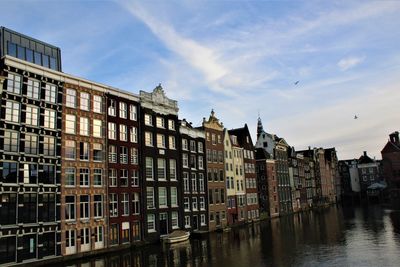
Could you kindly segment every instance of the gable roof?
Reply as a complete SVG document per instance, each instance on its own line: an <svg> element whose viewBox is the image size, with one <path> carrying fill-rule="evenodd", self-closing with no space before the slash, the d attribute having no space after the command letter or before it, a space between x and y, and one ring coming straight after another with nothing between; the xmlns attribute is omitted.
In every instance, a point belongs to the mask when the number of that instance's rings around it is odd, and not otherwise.
<svg viewBox="0 0 400 267"><path fill-rule="evenodd" d="M388 153L396 152L400 152L400 146L396 145L396 144L389 140L382 150L381 153L381 154Z"/></svg>
<svg viewBox="0 0 400 267"><path fill-rule="evenodd" d="M254 146L247 124L247 123L241 128L239 128L228 130L229 134L237 136L237 138L239 145L243 147L245 143L246 137L249 137L251 147L252 146Z"/></svg>

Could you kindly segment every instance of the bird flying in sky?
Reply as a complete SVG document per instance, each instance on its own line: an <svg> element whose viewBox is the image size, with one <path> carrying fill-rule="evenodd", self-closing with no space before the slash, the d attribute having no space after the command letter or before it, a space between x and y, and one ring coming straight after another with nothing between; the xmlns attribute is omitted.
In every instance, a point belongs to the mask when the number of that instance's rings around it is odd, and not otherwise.
<svg viewBox="0 0 400 267"><path fill-rule="evenodd" d="M354 119L358 119L358 116L356 115L355 114Z"/></svg>
<svg viewBox="0 0 400 267"><path fill-rule="evenodd" d="M299 81L297 81L293 83L295 84L293 85L297 85L299 82Z"/></svg>

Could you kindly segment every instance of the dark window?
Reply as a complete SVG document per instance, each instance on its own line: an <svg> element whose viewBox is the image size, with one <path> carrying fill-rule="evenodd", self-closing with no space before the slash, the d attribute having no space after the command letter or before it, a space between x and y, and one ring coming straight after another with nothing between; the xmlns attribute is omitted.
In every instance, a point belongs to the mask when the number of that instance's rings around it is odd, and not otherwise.
<svg viewBox="0 0 400 267"><path fill-rule="evenodd" d="M221 189L220 194L221 203L224 203L225 201L224 189Z"/></svg>
<svg viewBox="0 0 400 267"><path fill-rule="evenodd" d="M27 48L26 51L26 60L29 62L33 63L33 50Z"/></svg>
<svg viewBox="0 0 400 267"><path fill-rule="evenodd" d="M17 57L20 59L25 60L25 48L20 46L17 46Z"/></svg>
<svg viewBox="0 0 400 267"><path fill-rule="evenodd" d="M109 233L110 237L109 241L110 239L110 245L113 245L118 244L119 237L118 239L119 233L119 229L118 224L112 224L110 227L110 231Z"/></svg>
<svg viewBox="0 0 400 267"><path fill-rule="evenodd" d="M23 249L18 251L18 261L28 260L29 259L36 258L36 244L37 246L36 234L31 234L27 235L24 235L21 239L20 237L18 243L18 247L23 247L21 248Z"/></svg>
<svg viewBox="0 0 400 267"><path fill-rule="evenodd" d="M37 206L37 195L34 193L26 193L18 196L19 198L19 205L18 209L19 213L18 220L19 223L34 223L38 220L36 220Z"/></svg>
<svg viewBox="0 0 400 267"><path fill-rule="evenodd" d="M48 184L54 184L56 179L55 165L43 165L43 170L41 179L41 183Z"/></svg>
<svg viewBox="0 0 400 267"><path fill-rule="evenodd" d="M219 177L220 181L223 181L224 179L224 175L223 170L220 170L219 173L220 174Z"/></svg>
<svg viewBox="0 0 400 267"><path fill-rule="evenodd" d="M49 65L49 56L45 55L42 55L42 66L47 67L48 69Z"/></svg>
<svg viewBox="0 0 400 267"><path fill-rule="evenodd" d="M16 44L8 42L8 55L15 57L18 55L16 55L17 53L17 48Z"/></svg>
<svg viewBox="0 0 400 267"><path fill-rule="evenodd" d="M85 142L80 142L80 159L83 160L89 160L89 143Z"/></svg>
<svg viewBox="0 0 400 267"><path fill-rule="evenodd" d="M43 245L40 250L40 256L43 257L54 255L55 255L55 233L53 232L49 232L51 233L44 233L42 236L42 243Z"/></svg>
<svg viewBox="0 0 400 267"><path fill-rule="evenodd" d="M12 262L13 263L15 262L16 250L16 238L15 236L12 236L8 237L4 237L0 238L0 256L1 254L0 260L0 264L8 263Z"/></svg>
<svg viewBox="0 0 400 267"><path fill-rule="evenodd" d="M0 225L16 224L16 194L14 193L2 193L0 197ZM0 255L2 255L1 251Z"/></svg>
<svg viewBox="0 0 400 267"><path fill-rule="evenodd" d="M211 189L209 189L209 204L213 204L213 190Z"/></svg>
<svg viewBox="0 0 400 267"><path fill-rule="evenodd" d="M35 51L34 54L34 63L40 65L42 65L41 54L41 53Z"/></svg>
<svg viewBox="0 0 400 267"><path fill-rule="evenodd" d="M48 222L55 221L55 194L44 194L41 196L42 200L38 202L43 203L43 205L39 214L39 221L44 222Z"/></svg>
<svg viewBox="0 0 400 267"><path fill-rule="evenodd" d="M50 68L54 70L56 70L56 59L54 57L50 57Z"/></svg>
<svg viewBox="0 0 400 267"><path fill-rule="evenodd" d="M1 181L4 183L17 183L17 178L18 174L17 169L17 163L15 162L3 162L3 169L1 173Z"/></svg>

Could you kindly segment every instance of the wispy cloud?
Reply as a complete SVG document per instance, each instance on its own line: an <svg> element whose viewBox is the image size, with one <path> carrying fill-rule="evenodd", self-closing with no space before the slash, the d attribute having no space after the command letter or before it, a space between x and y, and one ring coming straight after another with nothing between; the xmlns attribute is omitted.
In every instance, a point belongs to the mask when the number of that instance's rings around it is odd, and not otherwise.
<svg viewBox="0 0 400 267"><path fill-rule="evenodd" d="M358 65L363 62L365 58L363 57L345 57L347 58L342 58L337 64L339 68L343 71L345 71Z"/></svg>

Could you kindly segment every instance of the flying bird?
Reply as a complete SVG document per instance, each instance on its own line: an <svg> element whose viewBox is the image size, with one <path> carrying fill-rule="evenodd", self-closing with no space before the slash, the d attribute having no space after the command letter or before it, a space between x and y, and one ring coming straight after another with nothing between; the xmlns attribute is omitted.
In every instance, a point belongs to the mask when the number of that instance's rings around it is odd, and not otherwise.
<svg viewBox="0 0 400 267"><path fill-rule="evenodd" d="M297 81L293 83L295 84L293 85L297 85L299 82L299 81Z"/></svg>
<svg viewBox="0 0 400 267"><path fill-rule="evenodd" d="M354 119L358 119L358 116L356 115L355 114Z"/></svg>

